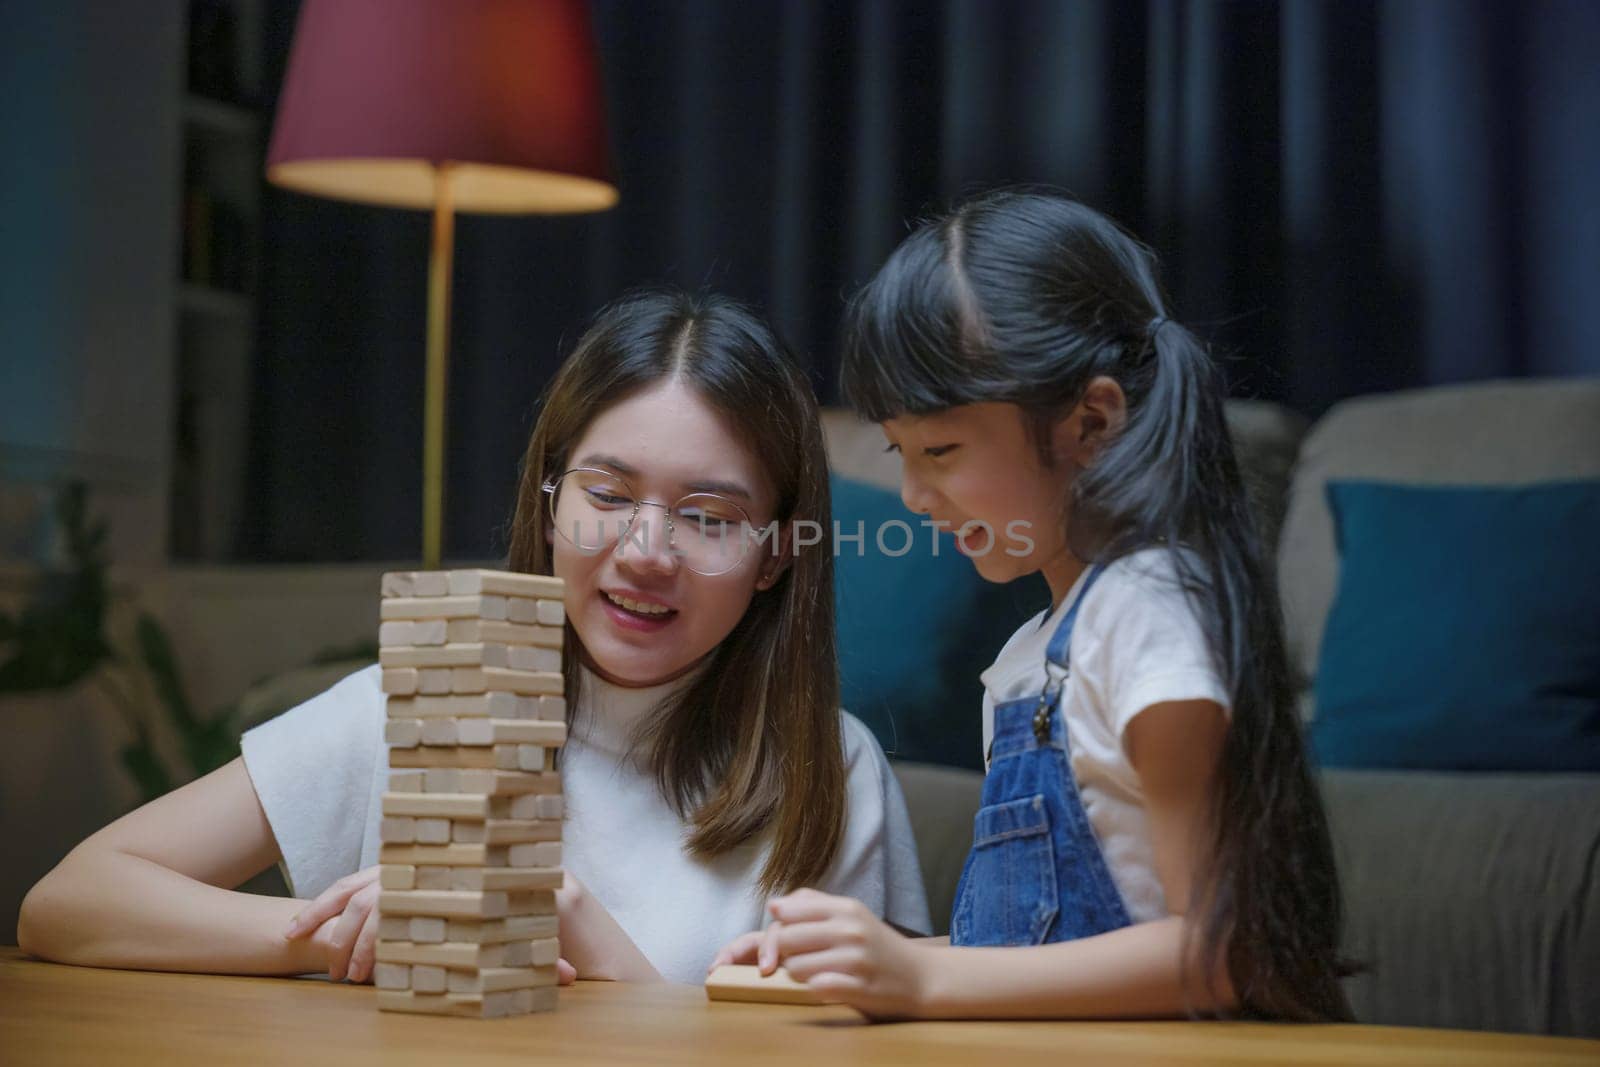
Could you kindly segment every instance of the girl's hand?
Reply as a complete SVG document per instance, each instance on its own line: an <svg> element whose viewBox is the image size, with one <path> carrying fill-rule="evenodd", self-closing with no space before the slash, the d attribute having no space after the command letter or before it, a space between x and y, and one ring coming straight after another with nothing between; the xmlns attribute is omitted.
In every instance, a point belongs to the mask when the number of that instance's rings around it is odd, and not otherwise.
<svg viewBox="0 0 1600 1067"><path fill-rule="evenodd" d="M743 934L720 949L707 968L707 975L718 967L727 964L756 964L759 950L766 931L754 931Z"/></svg>
<svg viewBox="0 0 1600 1067"><path fill-rule="evenodd" d="M891 929L859 901L806 889L772 901L768 907L774 921L760 935L745 935L728 946L717 958L729 953L728 963L748 954L749 938L758 937L757 962L763 975L770 975L781 964L792 978L875 1019L914 1017L922 1007L929 968L936 962L933 953L918 950L914 943Z"/></svg>
<svg viewBox="0 0 1600 1067"><path fill-rule="evenodd" d="M333 981L368 982L372 977L378 928L379 866L373 866L338 880L295 916L285 933L288 940L310 935L314 942L325 949L328 975Z"/></svg>

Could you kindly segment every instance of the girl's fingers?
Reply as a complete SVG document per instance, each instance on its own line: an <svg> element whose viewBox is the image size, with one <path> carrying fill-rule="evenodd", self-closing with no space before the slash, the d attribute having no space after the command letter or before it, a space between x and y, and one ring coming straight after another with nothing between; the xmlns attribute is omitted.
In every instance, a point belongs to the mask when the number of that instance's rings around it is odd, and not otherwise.
<svg viewBox="0 0 1600 1067"><path fill-rule="evenodd" d="M558 958L557 963L558 984L564 986L573 984L577 977L575 967L564 958Z"/></svg>
<svg viewBox="0 0 1600 1067"><path fill-rule="evenodd" d="M784 959L784 967L792 979L809 984L821 974L834 974L848 976L858 980L863 978L862 972L865 962L865 956L858 947L834 947L819 951L800 954Z"/></svg>
<svg viewBox="0 0 1600 1067"><path fill-rule="evenodd" d="M755 961L763 934L762 930L741 935L720 950L709 965L707 973L722 965L731 964L747 964Z"/></svg>
<svg viewBox="0 0 1600 1067"><path fill-rule="evenodd" d="M775 972L780 960L778 940L783 930L783 923L773 920L761 934L757 955L757 965L762 976L769 976Z"/></svg>
<svg viewBox="0 0 1600 1067"><path fill-rule="evenodd" d="M777 938L777 957L787 967L787 961L794 956L823 951L831 948L858 945L862 940L859 929L851 924L835 920L819 922L811 922L784 926Z"/></svg>
<svg viewBox="0 0 1600 1067"><path fill-rule="evenodd" d="M352 982L363 983L371 980L375 956L378 928L379 910L371 906L357 936L346 973L346 979Z"/></svg>
<svg viewBox="0 0 1600 1067"><path fill-rule="evenodd" d="M335 924L330 937L329 976L331 980L340 981L346 979L350 959L361 929L372 910L370 902L363 904L363 896L359 894L351 898L344 911Z"/></svg>
<svg viewBox="0 0 1600 1067"><path fill-rule="evenodd" d="M822 921L843 916L862 906L852 898L832 896L809 890L803 890L771 902L768 909L774 918L785 923L796 923Z"/></svg>
<svg viewBox="0 0 1600 1067"><path fill-rule="evenodd" d="M362 880L369 871L363 871L340 879L313 900L294 917L285 933L285 937L291 940L316 930L327 920L343 911L350 898L371 880ZM368 869L375 873L376 867Z"/></svg>

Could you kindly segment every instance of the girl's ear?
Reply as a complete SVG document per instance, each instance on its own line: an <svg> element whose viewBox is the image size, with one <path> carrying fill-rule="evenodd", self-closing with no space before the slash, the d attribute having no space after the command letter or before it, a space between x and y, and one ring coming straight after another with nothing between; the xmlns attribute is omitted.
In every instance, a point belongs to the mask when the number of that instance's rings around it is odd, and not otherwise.
<svg viewBox="0 0 1600 1067"><path fill-rule="evenodd" d="M773 548L769 549L763 544L756 549L761 555L756 587L758 591L766 591L772 588L792 562L794 557L794 529L792 523L783 523L775 540Z"/></svg>
<svg viewBox="0 0 1600 1067"><path fill-rule="evenodd" d="M1121 431L1127 420L1127 406L1125 393L1119 383L1111 377L1102 375L1091 379L1075 407L1055 424L1052 439L1052 451L1057 461L1066 461L1078 467L1088 467L1093 463L1101 448Z"/></svg>

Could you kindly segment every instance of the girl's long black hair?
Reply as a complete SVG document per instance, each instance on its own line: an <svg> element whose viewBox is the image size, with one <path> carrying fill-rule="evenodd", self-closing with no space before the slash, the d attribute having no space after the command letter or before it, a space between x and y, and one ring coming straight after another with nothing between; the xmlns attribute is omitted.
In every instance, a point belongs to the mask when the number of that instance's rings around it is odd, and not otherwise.
<svg viewBox="0 0 1600 1067"><path fill-rule="evenodd" d="M1083 560L1108 561L1149 546L1167 546L1232 698L1230 722L1213 792L1212 845L1195 877L1188 909L1197 957L1215 1005L1214 979L1225 967L1241 1010L1283 1020L1346 1020L1352 1016L1339 980L1350 968L1340 957L1341 902L1329 830L1302 741L1276 589L1247 500L1224 417L1221 379L1203 343L1169 316L1153 253L1106 217L1075 201L1050 193L1002 190L969 201L947 215L924 222L905 240L851 304L843 365L843 389L850 404L873 422L982 402L1007 402L1021 407L1043 461L1048 462L1049 427L1076 404L1090 380L1103 375L1118 381L1127 399L1127 423L1090 465L1070 479L1070 548Z"/></svg>

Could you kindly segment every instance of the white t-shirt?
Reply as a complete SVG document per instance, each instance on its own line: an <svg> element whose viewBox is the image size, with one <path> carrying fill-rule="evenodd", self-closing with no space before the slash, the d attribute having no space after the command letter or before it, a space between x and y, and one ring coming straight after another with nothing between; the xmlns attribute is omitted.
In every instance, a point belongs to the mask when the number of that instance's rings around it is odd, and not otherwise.
<svg viewBox="0 0 1600 1067"><path fill-rule="evenodd" d="M1141 785L1123 747L1126 727L1140 711L1156 703L1208 699L1228 710L1231 701L1210 655L1201 625L1178 582L1168 550L1156 547L1133 553L1108 565L1080 606L1069 645L1070 672L1062 703L1073 772L1084 808L1132 921L1143 922L1169 914L1155 866ZM1019 628L981 677L985 687L983 702L983 752L988 754L996 704L1040 693L1046 684L1046 648L1068 609L1079 595L1087 570L1055 610L1041 613Z"/></svg>
<svg viewBox="0 0 1600 1067"><path fill-rule="evenodd" d="M707 862L692 858L682 848L687 826L664 800L651 774L622 756L634 725L675 688L623 689L585 672L581 713L561 757L566 814L563 832L563 863L607 909L667 980L699 984L714 953L735 936L764 926L766 899L755 886L768 851L764 839ZM378 667L351 674L321 695L244 734L243 758L277 840L292 891L301 898L315 897L336 879L378 863L380 803L388 775L382 734L385 712ZM901 791L876 740L858 720L841 711L847 770L848 807L844 842L820 890L855 897L889 921L921 932L931 929L914 838Z"/></svg>

